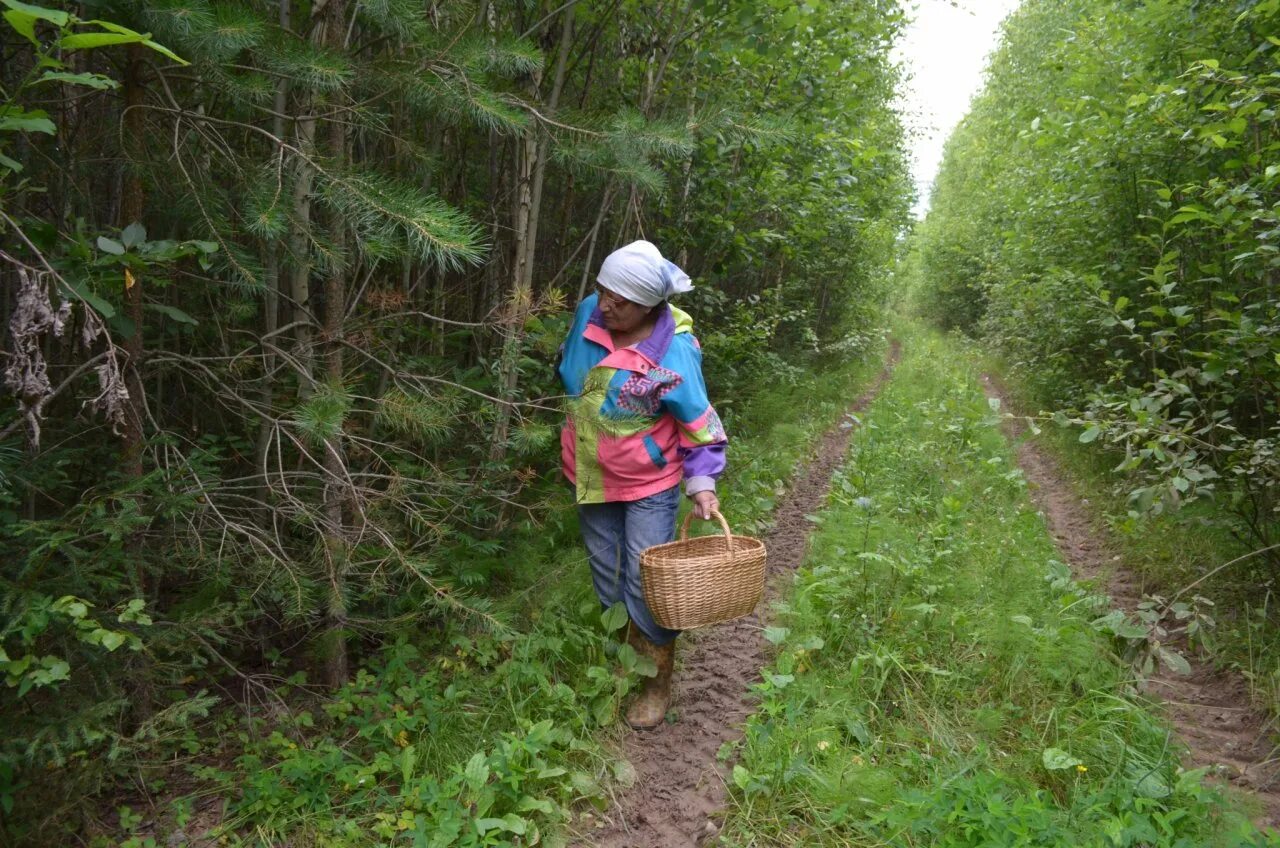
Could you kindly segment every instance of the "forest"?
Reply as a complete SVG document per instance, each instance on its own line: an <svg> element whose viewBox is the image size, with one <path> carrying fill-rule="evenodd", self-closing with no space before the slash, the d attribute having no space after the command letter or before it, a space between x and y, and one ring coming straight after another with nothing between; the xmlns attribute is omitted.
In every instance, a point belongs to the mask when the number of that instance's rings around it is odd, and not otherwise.
<svg viewBox="0 0 1280 848"><path fill-rule="evenodd" d="M0 308L4 396L0 409L0 842L17 846L948 845L1280 845L1274 717L1280 714L1280 623L1271 594L1280 557L1280 158L1280 0L1025 0L1004 24L981 90L949 140L932 191L912 185L909 126L897 99L912 71L893 51L922 5L890 0L163 0L157 3L0 1ZM695 285L672 303L693 319L709 394L730 438L720 495L729 523L797 561L773 579L746 635L750 679L727 689L713 629L685 640L665 727L628 733L620 714L651 672L623 640L628 618L592 595L573 492L561 476L559 351L608 254L639 238L654 243ZM1045 493L1071 503L1109 564L1073 559ZM1167 676L1231 694L1180 714L1158 690ZM699 708L700 679L729 699ZM700 748L671 735L683 726L704 733ZM1209 734L1198 714L1234 716ZM1037 478L1028 450L1055 471Z"/></svg>

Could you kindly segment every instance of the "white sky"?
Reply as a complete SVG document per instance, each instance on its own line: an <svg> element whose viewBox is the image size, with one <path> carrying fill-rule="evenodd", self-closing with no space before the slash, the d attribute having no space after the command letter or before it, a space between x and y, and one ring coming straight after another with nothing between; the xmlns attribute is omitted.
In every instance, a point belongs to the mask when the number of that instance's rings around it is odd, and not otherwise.
<svg viewBox="0 0 1280 848"><path fill-rule="evenodd" d="M928 206L928 192L941 160L943 146L948 136L968 110L970 99L981 87L987 57L998 42L1000 22L1018 5L1019 0L913 0L909 7L912 21L894 52L907 77L899 104L909 135L913 175L919 197L915 211L921 217Z"/></svg>

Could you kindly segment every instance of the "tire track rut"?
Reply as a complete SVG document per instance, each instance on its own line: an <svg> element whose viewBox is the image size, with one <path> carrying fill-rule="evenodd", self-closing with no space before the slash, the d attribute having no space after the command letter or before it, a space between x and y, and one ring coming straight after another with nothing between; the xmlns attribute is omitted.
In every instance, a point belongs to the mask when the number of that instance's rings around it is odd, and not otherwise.
<svg viewBox="0 0 1280 848"><path fill-rule="evenodd" d="M1280 827L1280 752L1273 741L1276 722L1251 704L1247 682L1236 672L1215 669L1186 644L1171 643L1188 659L1192 669L1189 675L1177 675L1162 667L1146 683L1144 693L1162 702L1166 716L1188 750L1183 762L1193 767L1209 766L1219 779L1257 798L1263 813L1256 819L1261 826ZM1028 480L1031 498L1042 513L1061 553L1077 578L1091 581L1108 591L1114 607L1132 612L1145 594L1141 577L1120 563L1102 529L1097 527L1087 508L1073 490L1055 459L1030 439L1020 439L1027 427L1021 420L1007 419L1003 428L1014 445L1018 463ZM997 378L984 374L982 380L988 396L997 398L1008 408L1007 392Z"/></svg>

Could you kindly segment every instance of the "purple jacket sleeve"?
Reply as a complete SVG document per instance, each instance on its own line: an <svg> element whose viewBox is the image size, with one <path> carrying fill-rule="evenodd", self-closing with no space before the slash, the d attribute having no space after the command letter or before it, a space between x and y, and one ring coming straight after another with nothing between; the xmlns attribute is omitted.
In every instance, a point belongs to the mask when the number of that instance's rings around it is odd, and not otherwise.
<svg viewBox="0 0 1280 848"><path fill-rule="evenodd" d="M723 442L693 447L680 447L677 452L683 462L686 494L691 495L701 491L714 491L716 481L723 472L726 465L726 454L727 442Z"/></svg>
<svg viewBox="0 0 1280 848"><path fill-rule="evenodd" d="M677 335L664 363L664 367L672 367L683 378L677 387L664 397L663 406L675 419L680 429L680 445L677 453L683 462L686 493L691 495L701 491L714 490L716 480L724 470L726 461L727 438L719 417L709 401L701 369L701 352L696 342L688 335Z"/></svg>

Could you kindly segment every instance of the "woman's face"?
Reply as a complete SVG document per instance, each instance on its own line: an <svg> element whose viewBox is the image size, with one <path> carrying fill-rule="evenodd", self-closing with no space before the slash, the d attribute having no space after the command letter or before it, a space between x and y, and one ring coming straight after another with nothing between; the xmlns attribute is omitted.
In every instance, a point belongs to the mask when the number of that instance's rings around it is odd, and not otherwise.
<svg viewBox="0 0 1280 848"><path fill-rule="evenodd" d="M598 303L606 326L610 331L626 333L636 330L643 324L650 312L650 308L626 299L598 284L596 289L599 299Z"/></svg>

